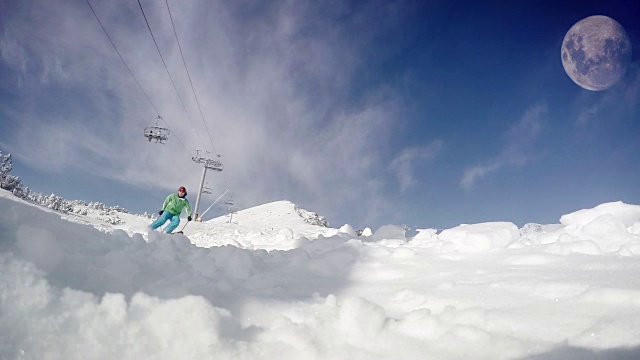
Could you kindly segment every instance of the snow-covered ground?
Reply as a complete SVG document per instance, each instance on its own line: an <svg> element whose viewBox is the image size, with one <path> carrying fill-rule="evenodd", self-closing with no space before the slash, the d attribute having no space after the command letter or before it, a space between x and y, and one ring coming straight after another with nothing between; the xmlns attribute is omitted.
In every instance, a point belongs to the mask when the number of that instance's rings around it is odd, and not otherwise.
<svg viewBox="0 0 640 360"><path fill-rule="evenodd" d="M146 233L150 219L118 212L121 223L113 226L104 216L88 210L86 215L59 214L18 199L0 190L0 359L640 359L640 206L613 202L562 216L559 224L518 226L504 222L463 225L440 232L427 228L408 238L402 227L388 225L359 237L348 224L336 230L306 223L291 202L281 201L245 210L203 223L189 222L181 234Z"/></svg>

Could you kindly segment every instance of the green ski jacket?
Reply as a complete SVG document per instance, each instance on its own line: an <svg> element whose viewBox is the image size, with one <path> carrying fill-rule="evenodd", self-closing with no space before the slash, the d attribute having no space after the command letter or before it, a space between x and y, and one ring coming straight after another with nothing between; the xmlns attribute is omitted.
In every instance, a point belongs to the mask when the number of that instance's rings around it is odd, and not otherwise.
<svg viewBox="0 0 640 360"><path fill-rule="evenodd" d="M171 193L165 200L163 204L163 210L171 213L171 214L179 216L185 206L187 210L187 216L192 216L192 211L189 202L186 198L181 198L175 193Z"/></svg>

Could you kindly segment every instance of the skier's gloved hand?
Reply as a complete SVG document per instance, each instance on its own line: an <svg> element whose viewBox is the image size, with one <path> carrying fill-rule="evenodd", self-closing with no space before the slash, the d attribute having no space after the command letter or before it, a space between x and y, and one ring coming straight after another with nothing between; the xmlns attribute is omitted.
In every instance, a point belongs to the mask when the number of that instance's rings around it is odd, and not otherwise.
<svg viewBox="0 0 640 360"><path fill-rule="evenodd" d="M187 218L188 221L191 221L192 219L191 215L190 217L189 215Z"/></svg>
<svg viewBox="0 0 640 360"><path fill-rule="evenodd" d="M164 211L165 210L160 210L159 213L159 215L162 215Z"/></svg>

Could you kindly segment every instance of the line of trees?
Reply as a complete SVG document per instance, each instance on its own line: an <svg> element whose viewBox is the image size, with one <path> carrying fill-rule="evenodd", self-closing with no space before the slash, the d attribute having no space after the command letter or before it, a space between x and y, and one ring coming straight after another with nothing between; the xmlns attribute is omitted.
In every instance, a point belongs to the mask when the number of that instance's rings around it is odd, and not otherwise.
<svg viewBox="0 0 640 360"><path fill-rule="evenodd" d="M27 187L22 185L22 183L19 177L11 174L12 168L12 159L11 154L3 155L0 150L0 188L11 192L16 196L20 198L39 205L47 207L55 211L66 213L73 211L73 206L72 202L66 200L54 194L46 195L32 191Z"/></svg>
<svg viewBox="0 0 640 360"><path fill-rule="evenodd" d="M16 196L27 201L46 207L58 212L67 213L73 212L77 205L81 205L101 211L101 214L108 215L113 215L116 211L120 212L127 213L127 210L118 206L109 207L99 202L93 202L89 203L79 200L66 200L54 194L48 195L31 191L28 187L23 186L19 177L11 174L12 168L12 161L11 154L3 155L0 150L0 188L11 192Z"/></svg>

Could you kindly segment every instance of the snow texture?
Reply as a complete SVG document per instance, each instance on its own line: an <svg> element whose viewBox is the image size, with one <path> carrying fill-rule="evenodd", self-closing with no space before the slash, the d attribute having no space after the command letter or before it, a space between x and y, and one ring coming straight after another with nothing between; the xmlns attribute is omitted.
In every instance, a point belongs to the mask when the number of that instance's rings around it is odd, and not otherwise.
<svg viewBox="0 0 640 360"><path fill-rule="evenodd" d="M169 235L148 230L149 218L123 213L114 214L123 220L115 225L94 209L63 214L27 203L4 191L0 194L0 359L527 359L640 359L640 214L638 206L612 202L562 216L560 224L529 224L520 229L507 221L463 225L440 232L434 229L421 229L411 238L402 226L386 225L376 231L357 231L347 224L337 229L309 224L298 215L295 205L285 200L237 212L229 223L227 216L202 223L183 223L184 234Z"/></svg>

